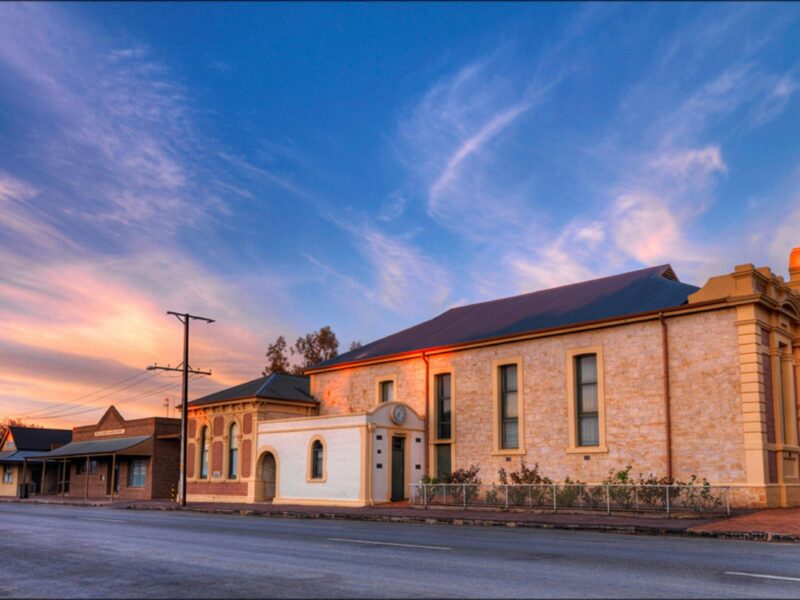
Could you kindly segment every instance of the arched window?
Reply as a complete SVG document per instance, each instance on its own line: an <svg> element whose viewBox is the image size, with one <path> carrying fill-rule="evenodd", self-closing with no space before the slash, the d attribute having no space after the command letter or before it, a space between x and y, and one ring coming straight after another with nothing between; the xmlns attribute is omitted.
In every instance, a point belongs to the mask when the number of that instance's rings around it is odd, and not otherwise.
<svg viewBox="0 0 800 600"><path fill-rule="evenodd" d="M323 444L320 440L316 440L312 443L311 452L311 468L310 479L315 480L320 480L324 478L324 449Z"/></svg>
<svg viewBox="0 0 800 600"><path fill-rule="evenodd" d="M203 426L201 430L200 441L200 479L208 479L208 426Z"/></svg>
<svg viewBox="0 0 800 600"><path fill-rule="evenodd" d="M229 441L228 479L236 479L238 472L238 424L234 422L231 425L229 431Z"/></svg>

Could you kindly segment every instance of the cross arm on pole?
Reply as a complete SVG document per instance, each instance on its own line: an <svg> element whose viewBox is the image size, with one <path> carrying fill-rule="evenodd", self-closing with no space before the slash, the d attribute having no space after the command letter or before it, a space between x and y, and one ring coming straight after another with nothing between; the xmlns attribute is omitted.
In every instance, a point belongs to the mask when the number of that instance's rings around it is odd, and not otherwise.
<svg viewBox="0 0 800 600"><path fill-rule="evenodd" d="M180 367L162 366L154 364L148 366L145 370L159 370L180 372L184 372L183 367L179 366ZM212 374L211 370L200 370L189 368L188 367L187 372L191 374L211 375Z"/></svg>

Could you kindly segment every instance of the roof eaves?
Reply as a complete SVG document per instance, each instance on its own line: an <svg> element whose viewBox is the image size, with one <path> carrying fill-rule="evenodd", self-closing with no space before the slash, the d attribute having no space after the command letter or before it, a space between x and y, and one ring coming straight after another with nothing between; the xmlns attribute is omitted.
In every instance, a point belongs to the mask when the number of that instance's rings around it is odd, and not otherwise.
<svg viewBox="0 0 800 600"><path fill-rule="evenodd" d="M611 327L623 324L633 319L654 318L660 314L672 312L687 308L687 302L679 305L602 319L516 333L477 340L473 340L451 344L421 348L397 353L365 358L360 360L319 366L306 369L304 373L314 374L364 365L388 362L445 351L466 349L475 346L509 343L533 336L548 335L556 335L562 331L567 334L571 330L606 324ZM725 304L725 300L715 299L691 304L691 308L703 308L717 304Z"/></svg>

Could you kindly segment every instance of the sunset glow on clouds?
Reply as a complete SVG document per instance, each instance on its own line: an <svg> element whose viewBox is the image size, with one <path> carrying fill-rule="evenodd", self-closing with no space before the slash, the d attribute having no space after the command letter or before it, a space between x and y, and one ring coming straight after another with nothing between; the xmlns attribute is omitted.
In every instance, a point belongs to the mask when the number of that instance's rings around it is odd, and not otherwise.
<svg viewBox="0 0 800 600"><path fill-rule="evenodd" d="M128 418L163 413L162 398L180 394L176 379L162 372L115 394L86 395L141 372L148 364L180 362L181 326L166 310L187 311L217 319L213 325L193 324L191 365L214 370L212 377L192 382L192 397L259 376L266 344L282 333L289 339L329 323L345 347L353 340L369 341L456 306L670 261L682 280L698 284L745 261L769 266L785 276L789 250L800 243L800 40L796 5L338 5L54 5L0 4L0 416L24 416L42 424L67 426L92 422L113 401Z"/></svg>

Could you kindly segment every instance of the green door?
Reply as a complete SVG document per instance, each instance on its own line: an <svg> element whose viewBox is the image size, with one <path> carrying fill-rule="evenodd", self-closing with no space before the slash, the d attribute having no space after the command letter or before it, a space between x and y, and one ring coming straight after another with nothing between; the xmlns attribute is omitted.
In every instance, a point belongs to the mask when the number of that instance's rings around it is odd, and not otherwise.
<svg viewBox="0 0 800 600"><path fill-rule="evenodd" d="M392 469L391 500L400 500L405 499L405 438L401 437L392 437Z"/></svg>

